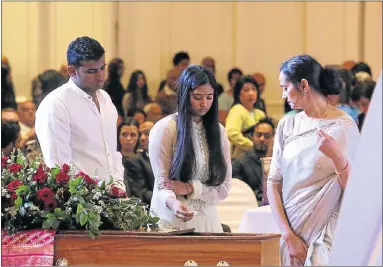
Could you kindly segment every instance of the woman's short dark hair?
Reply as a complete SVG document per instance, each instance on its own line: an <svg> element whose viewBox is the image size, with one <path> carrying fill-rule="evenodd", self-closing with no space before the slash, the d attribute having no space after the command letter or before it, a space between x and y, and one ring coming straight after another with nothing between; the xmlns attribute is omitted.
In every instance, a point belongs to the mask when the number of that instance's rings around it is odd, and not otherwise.
<svg viewBox="0 0 383 267"><path fill-rule="evenodd" d="M286 77L288 81L292 83L297 87L301 84L302 79L306 79L311 88L321 94L325 96L332 95L340 95L341 85L342 87L340 75L336 70L329 68L323 68L319 62L311 56L303 54L301 55L295 56L282 63L280 70Z"/></svg>
<svg viewBox="0 0 383 267"><path fill-rule="evenodd" d="M135 119L131 118L125 118L120 124L117 129L117 151L121 151L121 144L119 140L119 139L121 132L123 126L133 126L137 127L137 131L138 133L139 125L139 124ZM137 150L139 146L139 143L138 140L135 148L135 152Z"/></svg>
<svg viewBox="0 0 383 267"><path fill-rule="evenodd" d="M257 93L257 102L260 96L259 87L259 86L255 79L251 76L250 75L246 75L246 76L241 77L237 82L234 88L233 94L234 100L233 105L237 104L241 104L240 101L240 94L242 89L245 84L246 83L250 83L254 85L256 89Z"/></svg>
<svg viewBox="0 0 383 267"><path fill-rule="evenodd" d="M15 144L18 137L20 133L20 127L18 122L12 121L6 121L2 120L1 125L1 147L2 149L6 148L9 144Z"/></svg>
<svg viewBox="0 0 383 267"><path fill-rule="evenodd" d="M105 53L104 49L98 41L94 39L87 36L79 37L72 41L69 46L67 52L67 62L69 66L80 67L81 61L86 60L93 60L98 61Z"/></svg>
<svg viewBox="0 0 383 267"><path fill-rule="evenodd" d="M205 67L197 65L191 65L183 71L176 84L178 100L177 131L177 140L176 147L172 161L169 174L170 179L186 182L190 181L192 178L193 169L195 165L195 152L193 148L192 131L192 119L191 92L200 86L210 84L214 91L213 102L208 112L202 117L202 121L205 131L209 154L209 178L202 183L212 186L217 186L223 183L225 179L227 170L222 150L220 126L218 120L218 97L216 81L212 72Z"/></svg>

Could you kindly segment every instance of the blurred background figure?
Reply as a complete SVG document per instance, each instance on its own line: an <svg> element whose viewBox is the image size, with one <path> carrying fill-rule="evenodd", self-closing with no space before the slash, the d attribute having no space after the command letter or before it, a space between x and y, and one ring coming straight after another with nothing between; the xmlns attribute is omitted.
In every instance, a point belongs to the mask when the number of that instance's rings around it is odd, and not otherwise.
<svg viewBox="0 0 383 267"><path fill-rule="evenodd" d="M255 104L254 107L261 110L266 114L267 114L265 101L264 100L261 95L265 92L264 91L266 84L266 80L265 76L262 73L256 72L251 76L254 78L258 85L260 95L259 98Z"/></svg>
<svg viewBox="0 0 383 267"><path fill-rule="evenodd" d="M112 60L111 60L108 66L108 77L106 81L105 80L104 88L111 98L112 101L116 108L119 115L123 116L124 114L122 104L123 97L125 93L125 89L121 83L121 79L123 75L124 71L124 63L122 59L116 58Z"/></svg>
<svg viewBox="0 0 383 267"><path fill-rule="evenodd" d="M3 155L9 157L14 149L15 149L19 148L21 136L20 135L20 128L18 123L17 122L7 121L2 121L1 126L1 151Z"/></svg>
<svg viewBox="0 0 383 267"><path fill-rule="evenodd" d="M148 89L146 77L142 70L136 70L131 74L126 94L123 97L122 104L125 116L129 116L127 112L133 112L138 109L142 110L146 104L151 103L152 101L148 94Z"/></svg>
<svg viewBox="0 0 383 267"><path fill-rule="evenodd" d="M7 108L12 108L16 109L17 107L14 89L13 86L11 75L11 70L9 64L3 64L2 62L1 69L1 107L2 109ZM4 60L4 62L9 62L6 60Z"/></svg>
<svg viewBox="0 0 383 267"><path fill-rule="evenodd" d="M32 97L34 104L35 102L36 107L38 107L42 100L51 92L55 89L66 83L68 80L61 72L54 70L47 70L42 73L35 78L32 82Z"/></svg>
<svg viewBox="0 0 383 267"><path fill-rule="evenodd" d="M206 57L202 60L201 65L204 66L210 70L215 76L216 74L216 65L215 60L211 57L207 56L209 57ZM224 90L222 85L218 82L217 83L217 95L220 96L222 94Z"/></svg>

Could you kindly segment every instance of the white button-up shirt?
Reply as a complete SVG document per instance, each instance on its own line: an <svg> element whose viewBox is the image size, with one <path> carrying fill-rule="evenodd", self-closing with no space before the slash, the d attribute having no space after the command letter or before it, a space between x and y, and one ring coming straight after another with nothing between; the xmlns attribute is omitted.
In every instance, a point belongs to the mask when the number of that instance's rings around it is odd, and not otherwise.
<svg viewBox="0 0 383 267"><path fill-rule="evenodd" d="M65 163L74 165L79 170L91 176L96 176L100 179L105 179L107 183L113 176L113 182L121 188L125 189L123 178L124 169L122 165L122 157L121 153L117 151L117 111L108 94L103 90L98 90L96 94L99 101L100 112L91 97L81 89L70 79L67 83L56 89L46 96L40 104L36 113L35 129L42 151L45 163L49 167L53 167L57 164L61 165Z"/></svg>

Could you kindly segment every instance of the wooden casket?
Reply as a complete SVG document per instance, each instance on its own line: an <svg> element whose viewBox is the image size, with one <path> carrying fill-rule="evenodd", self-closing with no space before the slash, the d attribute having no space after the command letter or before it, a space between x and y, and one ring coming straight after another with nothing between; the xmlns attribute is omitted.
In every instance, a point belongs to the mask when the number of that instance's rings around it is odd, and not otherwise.
<svg viewBox="0 0 383 267"><path fill-rule="evenodd" d="M175 235L167 233L128 232L122 231L103 231L102 235L92 240L85 231L61 231L55 235L55 264L59 265L80 266L170 266L251 266L279 266L279 235L240 234L224 233L220 234L192 233L181 235Z"/></svg>

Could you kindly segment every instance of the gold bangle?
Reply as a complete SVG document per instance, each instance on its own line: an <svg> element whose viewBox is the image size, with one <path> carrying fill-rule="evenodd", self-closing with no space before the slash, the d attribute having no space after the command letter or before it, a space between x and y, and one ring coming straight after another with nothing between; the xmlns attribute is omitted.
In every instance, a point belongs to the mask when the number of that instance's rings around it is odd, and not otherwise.
<svg viewBox="0 0 383 267"><path fill-rule="evenodd" d="M348 160L347 163L343 170L339 172L338 172L335 167L335 174L339 176L340 175L344 173L347 169L349 165L349 164Z"/></svg>

